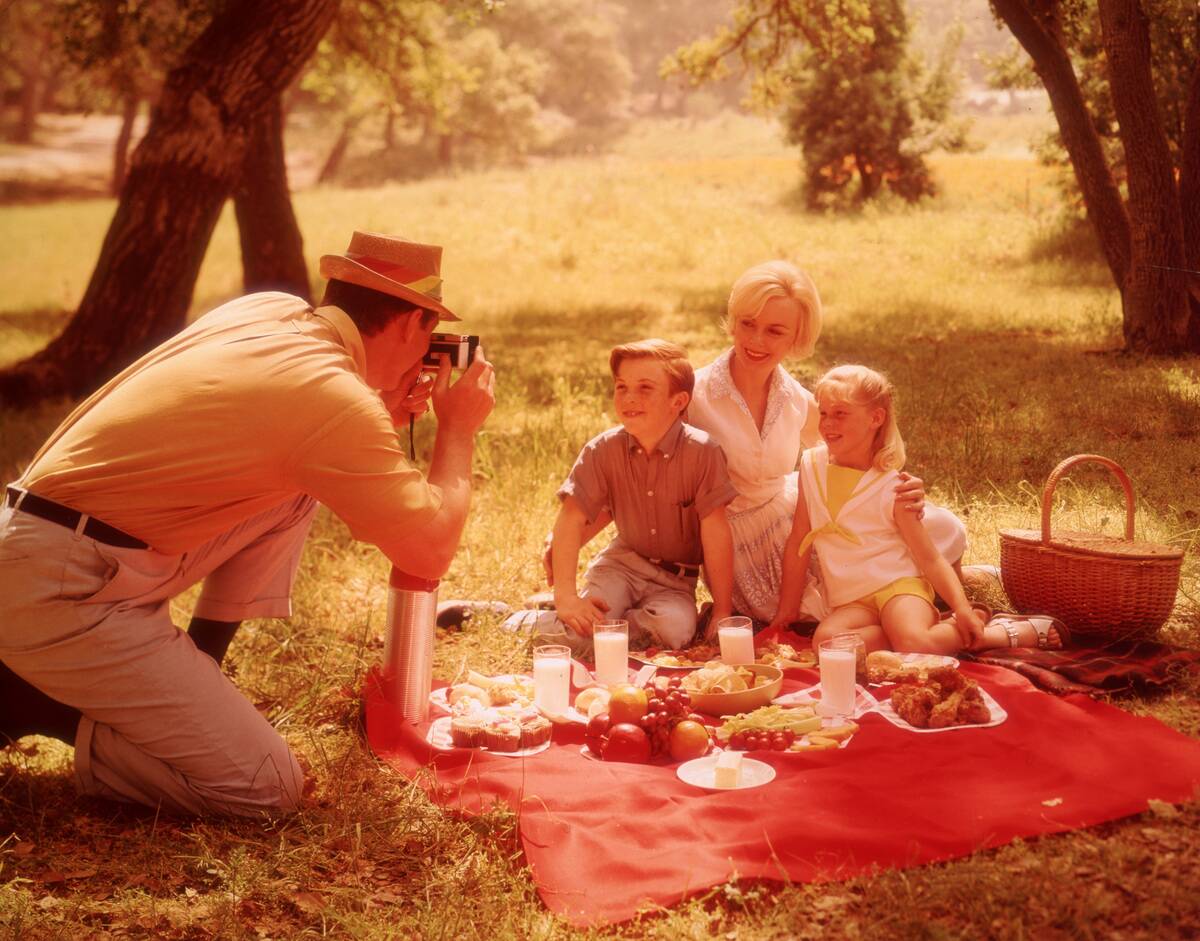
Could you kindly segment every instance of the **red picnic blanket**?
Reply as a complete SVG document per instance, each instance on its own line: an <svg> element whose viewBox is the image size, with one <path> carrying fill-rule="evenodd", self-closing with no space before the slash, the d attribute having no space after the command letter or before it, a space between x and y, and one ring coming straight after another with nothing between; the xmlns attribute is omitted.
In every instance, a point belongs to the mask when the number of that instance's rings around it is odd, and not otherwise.
<svg viewBox="0 0 1200 941"><path fill-rule="evenodd" d="M1177 802L1196 797L1200 788L1200 743L1153 721L1077 694L1059 698L1039 691L1012 670L964 663L963 672L977 679L1009 715L999 726L919 734L890 724L881 714L866 714L849 746L835 751L796 753L754 752L778 771L774 781L754 789L708 792L678 780L674 766L598 762L581 754L582 727L558 726L550 749L527 758L508 758L474 750L437 751L425 743L425 729L398 720L373 674L366 688L367 739L374 752L403 774L415 779L442 805L468 814L501 801L519 812L519 833L539 892L548 908L580 926L626 920L648 905L668 905L733 878L814 881L848 878L882 867L907 867L956 857L1023 837L1069 830L1141 812L1151 798ZM815 671L790 671L784 692L815 684Z"/></svg>

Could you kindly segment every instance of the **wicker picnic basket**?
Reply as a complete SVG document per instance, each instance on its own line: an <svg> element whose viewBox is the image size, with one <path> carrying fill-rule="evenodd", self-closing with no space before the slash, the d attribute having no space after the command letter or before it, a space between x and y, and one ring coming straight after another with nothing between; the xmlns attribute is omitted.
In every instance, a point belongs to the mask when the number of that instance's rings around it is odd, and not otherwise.
<svg viewBox="0 0 1200 941"><path fill-rule="evenodd" d="M1075 638L1107 640L1147 638L1155 634L1170 615L1178 587L1183 551L1170 546L1134 541L1134 493L1129 477L1117 463L1103 456L1083 454L1066 458L1051 472L1044 487L1041 509L1041 530L1004 530L1000 532L1001 573L1004 589L1018 612L1050 614L1065 622ZM1075 531L1051 534L1050 520L1054 491L1059 479L1071 468L1083 462L1101 463L1115 475L1126 493L1125 539Z"/></svg>

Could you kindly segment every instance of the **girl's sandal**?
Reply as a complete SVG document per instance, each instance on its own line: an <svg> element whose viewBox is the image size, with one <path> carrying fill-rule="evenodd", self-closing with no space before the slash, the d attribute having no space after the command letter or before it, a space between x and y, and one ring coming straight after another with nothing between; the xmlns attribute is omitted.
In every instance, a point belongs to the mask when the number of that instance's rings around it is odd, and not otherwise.
<svg viewBox="0 0 1200 941"><path fill-rule="evenodd" d="M1009 639L1009 647L1029 646L1020 643L1020 634L1016 625L1019 621L1029 623L1034 629L1036 636L1036 649L1053 650L1065 648L1070 642L1070 632L1062 621L1050 615L1021 615L1014 612L996 612L988 623L998 623L1005 631ZM1049 632L1052 628L1058 633L1059 647L1051 647L1049 640Z"/></svg>

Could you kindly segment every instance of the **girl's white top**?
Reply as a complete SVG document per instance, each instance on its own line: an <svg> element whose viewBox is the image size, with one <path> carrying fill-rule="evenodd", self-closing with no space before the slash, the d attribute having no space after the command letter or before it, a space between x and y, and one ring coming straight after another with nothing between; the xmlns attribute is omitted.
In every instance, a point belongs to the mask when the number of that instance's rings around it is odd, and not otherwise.
<svg viewBox="0 0 1200 941"><path fill-rule="evenodd" d="M688 423L707 432L723 448L730 476L739 495L729 506L730 513L737 513L766 504L784 490L785 477L796 470L800 454L806 443L801 440L801 434L816 404L814 396L781 367L777 367L772 377L764 423L761 434L742 396L733 382L729 367L733 351L729 348L710 364L696 371L694 393L686 415Z"/></svg>
<svg viewBox="0 0 1200 941"><path fill-rule="evenodd" d="M867 470L834 521L825 503L828 491L827 474L829 464L827 447L822 444L804 451L800 469L801 489L808 513L827 603L834 608L845 605L882 588L903 577L920 576L921 572L901 536L893 518L897 471L882 472L874 468Z"/></svg>

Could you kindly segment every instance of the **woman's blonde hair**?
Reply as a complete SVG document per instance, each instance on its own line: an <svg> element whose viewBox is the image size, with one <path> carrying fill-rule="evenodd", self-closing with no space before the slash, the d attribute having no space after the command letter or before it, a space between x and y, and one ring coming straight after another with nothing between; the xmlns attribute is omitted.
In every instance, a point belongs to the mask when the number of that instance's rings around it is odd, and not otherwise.
<svg viewBox="0 0 1200 941"><path fill-rule="evenodd" d="M835 401L845 402L870 408L883 408L886 414L884 422L876 433L873 461L875 467L882 471L902 469L906 459L905 446L897 425L893 386L883 374L862 365L840 365L826 372L817 382L814 391L818 400L825 396Z"/></svg>
<svg viewBox="0 0 1200 941"><path fill-rule="evenodd" d="M745 271L735 282L730 292L725 320L726 331L731 335L738 320L742 318L758 318L767 302L774 298L789 298L795 302L799 311L797 334L791 352L796 355L804 357L811 355L821 331L822 323L822 304L815 285L809 275L788 261L776 260L759 264Z"/></svg>

